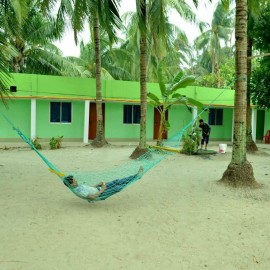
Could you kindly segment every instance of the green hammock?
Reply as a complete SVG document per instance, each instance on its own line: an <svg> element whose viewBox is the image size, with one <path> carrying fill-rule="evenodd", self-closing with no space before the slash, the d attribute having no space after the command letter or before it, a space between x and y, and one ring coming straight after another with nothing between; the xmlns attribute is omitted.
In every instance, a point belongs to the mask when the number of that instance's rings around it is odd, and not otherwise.
<svg viewBox="0 0 270 270"><path fill-rule="evenodd" d="M51 172L55 173L75 195L79 196L65 179L66 176L73 175L74 177L80 185L85 184L89 186L97 185L99 182L104 181L110 188L103 193L95 199L91 200L84 198L90 202L104 200L124 189L131 184L138 180L149 170L158 164L162 160L178 151L181 139L186 130L193 125L196 119L192 120L174 136L172 138L163 141L163 147L158 148L156 147L149 147L148 151L137 159L129 161L113 169L109 170L85 172L77 172L79 171L65 173L61 171L48 160L42 154L34 145L29 138L26 137L0 110L0 113L19 135L39 156L46 164ZM197 117L198 118L210 105L200 112ZM142 166L143 169L142 173L137 174L137 173ZM214 99L216 100L223 92Z"/></svg>
<svg viewBox="0 0 270 270"><path fill-rule="evenodd" d="M172 153L166 151L153 150L149 149L149 151L140 157L135 160L131 160L122 165L110 170L102 171L80 172L76 171L64 172L60 170L45 157L34 145L29 138L24 135L7 117L5 114L0 111L0 113L4 118L24 141L32 148L45 163L48 167L51 172L57 175L74 194L78 196L74 189L65 179L65 177L72 174L79 184L85 184L90 186L94 186L101 181L104 181L111 188L105 191L99 196L93 200L89 200L89 202L104 200L113 195L121 191L128 186L141 178L146 172L152 168L167 156ZM140 167L144 170L138 174ZM82 198L87 200L87 198Z"/></svg>

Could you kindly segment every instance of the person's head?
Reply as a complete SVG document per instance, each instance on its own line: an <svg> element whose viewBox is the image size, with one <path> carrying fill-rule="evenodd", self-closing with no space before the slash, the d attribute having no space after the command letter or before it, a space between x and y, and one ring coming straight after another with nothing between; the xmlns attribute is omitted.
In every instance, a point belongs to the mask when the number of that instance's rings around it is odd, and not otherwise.
<svg viewBox="0 0 270 270"><path fill-rule="evenodd" d="M76 182L76 181L73 175L69 175L65 177L64 178L64 184L67 186L72 186L77 183Z"/></svg>
<svg viewBox="0 0 270 270"><path fill-rule="evenodd" d="M199 123L200 126L204 124L204 122L202 118L201 120L200 118Z"/></svg>

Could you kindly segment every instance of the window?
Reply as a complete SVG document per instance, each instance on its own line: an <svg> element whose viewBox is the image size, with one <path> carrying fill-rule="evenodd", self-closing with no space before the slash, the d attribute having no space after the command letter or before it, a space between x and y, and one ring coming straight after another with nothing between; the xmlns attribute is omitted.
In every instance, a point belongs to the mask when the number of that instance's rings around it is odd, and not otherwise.
<svg viewBox="0 0 270 270"><path fill-rule="evenodd" d="M53 123L71 123L71 102L51 102L50 105L50 122Z"/></svg>
<svg viewBox="0 0 270 270"><path fill-rule="evenodd" d="M124 124L139 124L140 122L140 105L124 105L124 111L123 120Z"/></svg>
<svg viewBox="0 0 270 270"><path fill-rule="evenodd" d="M209 125L223 125L223 109L210 108L209 113L209 122L208 120Z"/></svg>

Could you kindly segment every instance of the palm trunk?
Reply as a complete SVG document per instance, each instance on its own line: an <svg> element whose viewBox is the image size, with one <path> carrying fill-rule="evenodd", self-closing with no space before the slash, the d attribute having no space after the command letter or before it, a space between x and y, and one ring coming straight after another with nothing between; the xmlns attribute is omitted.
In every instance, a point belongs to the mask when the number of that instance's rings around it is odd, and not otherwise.
<svg viewBox="0 0 270 270"><path fill-rule="evenodd" d="M106 141L105 139L103 122L102 103L102 94L101 73L101 66L100 45L100 40L99 25L99 21L97 13L95 13L94 16L94 32L95 54L96 76L96 103L97 119L96 136L92 143L93 146L97 147L101 147L108 143Z"/></svg>
<svg viewBox="0 0 270 270"><path fill-rule="evenodd" d="M246 121L247 77L247 7L247 0L236 0L236 20L235 29L236 51L236 82L234 114L234 134L232 155L232 159L227 169L224 173L221 181L233 186L254 186L256 183L253 173L253 168L246 158Z"/></svg>
<svg viewBox="0 0 270 270"><path fill-rule="evenodd" d="M146 86L147 78L147 46L146 25L147 19L146 0L142 0L140 4L141 19L143 27L140 28L140 92L141 108L140 131L140 136L139 145L130 156L132 158L136 158L147 152L146 137L146 127L147 105L147 84Z"/></svg>
<svg viewBox="0 0 270 270"><path fill-rule="evenodd" d="M253 152L258 150L257 146L252 137L251 118L250 96L250 82L252 66L252 50L253 42L252 38L248 37L247 48L247 106L246 121L247 125L246 136L247 140L246 145L247 151Z"/></svg>

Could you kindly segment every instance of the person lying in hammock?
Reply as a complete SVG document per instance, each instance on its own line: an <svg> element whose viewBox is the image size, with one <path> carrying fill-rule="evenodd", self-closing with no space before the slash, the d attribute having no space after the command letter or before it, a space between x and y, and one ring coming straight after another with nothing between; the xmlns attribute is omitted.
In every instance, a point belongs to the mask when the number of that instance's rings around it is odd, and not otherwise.
<svg viewBox="0 0 270 270"><path fill-rule="evenodd" d="M90 186L83 184L78 184L76 180L73 175L66 176L64 179L64 184L71 187L72 191L78 196L85 199L94 200L99 196L106 197L114 193L121 191L125 186L131 182L136 178L140 178L142 175L143 169L141 166L139 170L136 174L121 179L117 179L106 183L102 182L101 182L94 186Z"/></svg>

